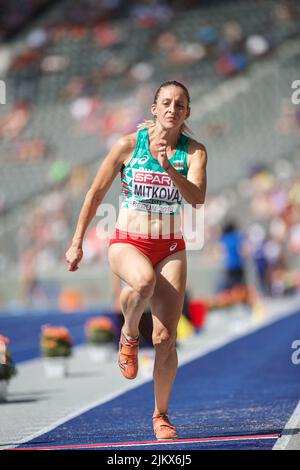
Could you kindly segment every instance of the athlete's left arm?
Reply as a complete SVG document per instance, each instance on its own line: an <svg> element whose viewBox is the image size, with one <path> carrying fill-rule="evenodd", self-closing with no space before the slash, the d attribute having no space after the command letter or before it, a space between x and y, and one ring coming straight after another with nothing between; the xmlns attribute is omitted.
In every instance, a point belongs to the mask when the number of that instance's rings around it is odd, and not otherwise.
<svg viewBox="0 0 300 470"><path fill-rule="evenodd" d="M207 182L206 174L207 158L207 154L205 146L195 141L191 141L189 147L190 161L188 173L186 178L182 175L172 166L171 166L166 170L176 185L183 198L194 207L204 203L205 199Z"/></svg>

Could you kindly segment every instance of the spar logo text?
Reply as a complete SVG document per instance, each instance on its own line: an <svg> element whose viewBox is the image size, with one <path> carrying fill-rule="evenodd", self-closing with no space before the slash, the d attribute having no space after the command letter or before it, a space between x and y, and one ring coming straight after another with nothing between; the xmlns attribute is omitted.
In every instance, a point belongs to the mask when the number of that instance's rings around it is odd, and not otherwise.
<svg viewBox="0 0 300 470"><path fill-rule="evenodd" d="M179 192L173 184L172 179L167 175L162 173L156 172L134 171L133 180L133 189L134 195L140 198L145 199L155 199L163 201L174 202L180 202L182 198Z"/></svg>

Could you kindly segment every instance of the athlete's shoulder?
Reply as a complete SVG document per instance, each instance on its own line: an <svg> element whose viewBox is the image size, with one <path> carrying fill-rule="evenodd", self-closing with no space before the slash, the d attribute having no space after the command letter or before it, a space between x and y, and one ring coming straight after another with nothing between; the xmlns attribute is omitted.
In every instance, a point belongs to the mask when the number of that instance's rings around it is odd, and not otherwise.
<svg viewBox="0 0 300 470"><path fill-rule="evenodd" d="M189 170L192 167L198 168L200 164L201 169L202 168L206 168L207 162L207 152L205 146L201 143L192 138L191 137L189 141L188 152L188 166Z"/></svg>
<svg viewBox="0 0 300 470"><path fill-rule="evenodd" d="M131 134L125 135L117 139L115 143L112 146L109 152L106 157L109 161L118 164L123 164L126 160L135 147L136 139L136 132Z"/></svg>
<svg viewBox="0 0 300 470"><path fill-rule="evenodd" d="M136 144L137 136L137 132L133 132L135 133L128 134L123 136L118 139L115 145L119 148L120 151L125 152L129 152L133 150L134 150Z"/></svg>
<svg viewBox="0 0 300 470"><path fill-rule="evenodd" d="M207 153L206 148L204 144L199 142L192 138L190 138L189 143L189 153L192 154L196 153L197 152L203 153Z"/></svg>

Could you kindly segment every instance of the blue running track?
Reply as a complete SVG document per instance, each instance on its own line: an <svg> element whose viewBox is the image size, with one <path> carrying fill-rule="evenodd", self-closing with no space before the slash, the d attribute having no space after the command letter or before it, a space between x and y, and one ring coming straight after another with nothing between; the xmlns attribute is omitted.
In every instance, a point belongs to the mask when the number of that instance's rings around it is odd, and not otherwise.
<svg viewBox="0 0 300 470"><path fill-rule="evenodd" d="M236 340L181 367L178 372L169 409L171 420L177 427L182 443L152 444L146 447L140 444L143 440L151 443L154 439L151 424L153 405L153 381L144 384L86 412L29 442L19 447L32 448L65 446L71 448L75 445L97 449L93 444L133 442L126 450L159 449L185 450L190 449L272 449L277 438L239 439L235 441L217 441L185 443L184 440L214 437L264 435L280 434L300 399L300 366L293 365L291 361L292 350L291 345L295 339L300 339L300 311L248 335Z"/></svg>

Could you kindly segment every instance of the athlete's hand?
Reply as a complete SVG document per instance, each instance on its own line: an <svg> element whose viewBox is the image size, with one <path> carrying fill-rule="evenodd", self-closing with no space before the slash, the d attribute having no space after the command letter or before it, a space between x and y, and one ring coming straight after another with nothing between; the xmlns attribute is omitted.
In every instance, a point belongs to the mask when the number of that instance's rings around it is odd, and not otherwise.
<svg viewBox="0 0 300 470"><path fill-rule="evenodd" d="M167 156L167 144L166 140L162 139L161 139L157 145L158 150L158 154L157 159L159 163L162 167L163 169L167 169L170 165L170 163Z"/></svg>
<svg viewBox="0 0 300 470"><path fill-rule="evenodd" d="M74 271L78 270L78 265L81 260L83 256L83 251L81 246L75 245L72 244L68 250L65 255L65 258L69 266L68 265L68 270L70 271Z"/></svg>

